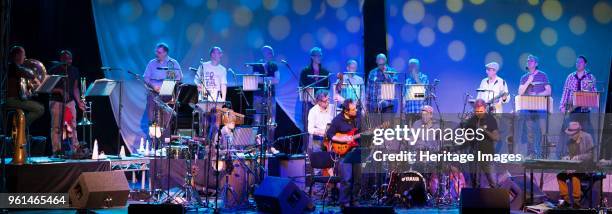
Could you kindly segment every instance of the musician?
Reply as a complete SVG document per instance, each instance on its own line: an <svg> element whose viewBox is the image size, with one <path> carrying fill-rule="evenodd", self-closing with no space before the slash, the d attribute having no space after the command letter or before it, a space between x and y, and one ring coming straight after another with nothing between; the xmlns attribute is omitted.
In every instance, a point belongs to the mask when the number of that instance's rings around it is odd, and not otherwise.
<svg viewBox="0 0 612 214"><path fill-rule="evenodd" d="M428 85L429 81L428 76L420 71L420 60L413 58L411 58L408 63L408 67L409 73L406 78L406 85L411 84L421 84ZM405 104L405 112L407 113L409 121L415 121L422 108L425 104L425 100L407 100Z"/></svg>
<svg viewBox="0 0 612 214"><path fill-rule="evenodd" d="M200 95L199 100L205 100L212 101L221 102L226 100L227 84L227 70L224 66L220 64L223 53L222 48L215 46L209 50L210 60L203 63L199 66L195 76L194 81L197 86L201 96Z"/></svg>
<svg viewBox="0 0 612 214"><path fill-rule="evenodd" d="M15 108L24 110L26 121L26 126L29 127L32 122L44 115L45 107L38 102L26 98L22 98L20 88L20 78L35 79L34 74L31 69L23 67L26 57L26 53L24 48L20 46L14 46L10 48L9 53L7 89L7 98L4 104L6 108Z"/></svg>
<svg viewBox="0 0 612 214"><path fill-rule="evenodd" d="M484 130L485 139L481 141L474 141L465 143L463 147L469 147L473 154L480 152L484 154L495 154L495 144L500 138L497 121L493 115L487 113L487 105L485 101L481 99L475 100L474 115L465 121L464 127L475 130L479 128L485 129ZM482 171L487 180L489 187L493 188L497 188L497 183L494 177L495 171L491 162L487 161L478 161L473 163L476 168L472 168L473 172L478 172ZM471 177L472 183L472 187L483 187L479 183L480 179L478 179L480 173L473 173Z"/></svg>
<svg viewBox="0 0 612 214"><path fill-rule="evenodd" d="M49 106L51 118L51 137L53 154L58 155L62 153L62 143L63 139L62 135L66 133L71 145L69 152L70 151L76 152L79 146L76 128L76 118L77 114L76 109L77 104L81 111L85 111L85 104L80 98L80 74L78 68L72 65L73 59L72 53L66 49L59 52L60 62L49 70L49 74L54 75L66 75L66 79L62 79L52 91L52 96L50 97ZM65 87L64 83L68 83L68 87ZM68 118L70 118L70 121L64 121ZM65 133L59 133L61 129ZM66 117L68 113L71 117Z"/></svg>
<svg viewBox="0 0 612 214"><path fill-rule="evenodd" d="M363 105L365 97L365 93L363 89L364 82L363 78L358 75L357 74L358 61L352 59L347 61L346 66L346 70L342 78L342 86L349 91L343 98L342 94L338 91L334 89L334 102L342 104L345 99L351 99L356 100L361 99ZM339 84L339 79L334 83L334 87Z"/></svg>
<svg viewBox="0 0 612 214"><path fill-rule="evenodd" d="M307 130L310 136L310 140L306 149L308 155L310 153L323 151L323 143L326 133L327 127L331 122L333 113L329 105L329 94L327 90L320 90L315 94L316 101L316 105L311 108L308 113L308 117ZM321 169L314 169L314 175L321 175ZM317 192L321 192L322 186L318 186Z"/></svg>
<svg viewBox="0 0 612 214"><path fill-rule="evenodd" d="M562 98L560 102L560 111L565 113L566 112L570 113L570 120L579 121L584 127L584 131L585 131L591 134L593 133L593 128L590 119L589 114L591 110L589 108L579 107L572 107L572 100L574 92L581 91L596 92L596 80L595 76L586 70L587 62L586 57L581 55L576 60L575 67L576 65L576 71L569 74L567 77L564 85Z"/></svg>
<svg viewBox="0 0 612 214"><path fill-rule="evenodd" d="M170 80L181 81L183 76L180 65L176 60L168 56L169 46L164 43L158 43L155 48L155 58L149 61L143 74L143 78L146 84L150 86L153 91L148 91L147 98L147 115L149 119L149 125L157 121L159 126L160 125L164 127L166 126L160 123L168 123L170 118L170 114L164 111L159 111L159 109L154 101L160 91L162 84L164 80ZM160 112L159 118L156 118L156 111Z"/></svg>
<svg viewBox="0 0 612 214"><path fill-rule="evenodd" d="M521 136L521 142L525 142L527 145L527 150L526 159L537 158L541 158L542 152L541 143L542 133L545 132L545 122L546 112L542 111L533 111L529 110L520 112L519 123L516 136ZM518 95L539 96L551 96L551 86L550 86L547 74L538 69L539 62L537 57L533 55L529 55L527 58L527 73L522 76L520 80L520 85L518 89ZM520 149L521 151L525 151L525 149Z"/></svg>
<svg viewBox="0 0 612 214"><path fill-rule="evenodd" d="M385 54L380 53L376 57L377 68L372 69L369 73L367 83L367 87L366 91L368 100L368 112L389 113L394 111L394 101L390 101L384 100L379 99L381 94L381 83L397 83L397 75L395 72L395 69L391 68L387 63L387 58ZM393 72L395 73L386 73L388 72Z"/></svg>
<svg viewBox="0 0 612 214"><path fill-rule="evenodd" d="M361 172L360 163L350 160L351 163L345 163L345 158L348 156L356 156L350 154L352 153L359 152L359 149L354 149L348 154L339 158L340 159L336 162L340 164L340 174L341 178L340 187L340 196L339 200L341 207L358 206L357 199L358 201L358 195L361 184ZM355 129L359 130L361 126L356 102L351 99L346 99L343 103L342 107L343 107L342 113L334 117L329 128L326 133L327 137L334 142L341 143L348 143L353 141L353 136L338 136L335 134L345 134Z"/></svg>
<svg viewBox="0 0 612 214"><path fill-rule="evenodd" d="M261 48L262 60L261 58L258 62L263 64L263 66L253 66L253 71L263 75L262 81L259 85L260 90L253 92L253 101L255 109L259 113L264 113L268 114L268 121L264 121L260 114L257 114L254 123L256 125L275 124L276 109L275 88L274 86L280 82L280 73L277 64L274 59L275 55L274 50L271 46L266 45ZM267 139L274 139L274 127L269 127L267 131ZM268 88L264 87L264 83L268 83L270 87Z"/></svg>
<svg viewBox="0 0 612 214"><path fill-rule="evenodd" d="M479 99L483 99L493 107L491 113L503 113L502 103L508 103L510 99L508 95L509 92L507 84L501 77L497 76L498 71L500 66L497 62L491 62L485 65L487 77L482 80L480 84L479 89L483 89L486 91L479 91L477 97Z"/></svg>
<svg viewBox="0 0 612 214"><path fill-rule="evenodd" d="M584 162L593 162L593 151L594 147L592 135L582 130L581 124L576 121L571 121L564 133L570 137L567 143L563 148L565 149L562 154L563 156L562 160L574 160ZM557 180L559 185L560 197L565 200L562 206L568 206L571 201L569 196L567 180L571 180L572 186L573 206L578 209L580 206L579 202L582 195L580 180L586 177L585 173L564 172L557 175Z"/></svg>
<svg viewBox="0 0 612 214"><path fill-rule="evenodd" d="M310 64L301 71L300 75L299 86L302 87L307 86L321 79L323 77L317 77L315 78L309 77L309 75L328 76L330 72L322 66L321 63L323 57L322 50L318 47L313 47L310 51ZM320 87L329 88L329 79L325 79L318 83L312 87Z"/></svg>

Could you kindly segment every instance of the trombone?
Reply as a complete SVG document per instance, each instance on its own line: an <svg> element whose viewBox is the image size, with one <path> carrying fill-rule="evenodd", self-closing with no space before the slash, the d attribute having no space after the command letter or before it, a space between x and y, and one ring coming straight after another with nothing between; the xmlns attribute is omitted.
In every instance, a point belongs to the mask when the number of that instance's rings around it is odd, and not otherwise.
<svg viewBox="0 0 612 214"><path fill-rule="evenodd" d="M85 109L82 113L82 118L78 123L77 125L82 127L83 139L84 142L91 145L91 141L93 136L92 130L92 126L93 124L90 119L91 115L91 109L92 107L91 102L87 102L86 99L85 93L87 89L87 85L86 78L81 76L80 80L81 90L81 94L80 98L83 103L85 103ZM89 132L87 134L86 126L90 127L89 128Z"/></svg>

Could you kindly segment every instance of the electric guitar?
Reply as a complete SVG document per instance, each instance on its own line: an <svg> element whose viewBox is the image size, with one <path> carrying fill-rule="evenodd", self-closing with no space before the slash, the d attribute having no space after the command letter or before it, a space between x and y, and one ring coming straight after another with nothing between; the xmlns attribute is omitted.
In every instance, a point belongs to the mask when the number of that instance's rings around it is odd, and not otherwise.
<svg viewBox="0 0 612 214"><path fill-rule="evenodd" d="M369 134L375 129L381 128L385 128L389 127L389 122L385 122L379 126L370 129L364 132L358 133L357 132L358 128L355 128L346 133L337 133L336 132L335 137L352 137L352 141L345 143L336 142L330 139L331 143L331 150L335 153L341 156L343 156L349 152L354 148L359 146L359 145L356 140L360 138L361 136L365 134Z"/></svg>

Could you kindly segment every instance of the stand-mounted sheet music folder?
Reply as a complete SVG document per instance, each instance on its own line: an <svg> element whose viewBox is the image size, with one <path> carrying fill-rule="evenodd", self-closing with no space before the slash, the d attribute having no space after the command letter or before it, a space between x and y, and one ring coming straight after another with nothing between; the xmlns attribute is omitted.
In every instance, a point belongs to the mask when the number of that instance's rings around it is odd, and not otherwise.
<svg viewBox="0 0 612 214"><path fill-rule="evenodd" d="M59 82L60 81L61 81L64 76L60 75L47 75L44 79L42 83L36 88L35 92L39 94L51 94L51 92Z"/></svg>
<svg viewBox="0 0 612 214"><path fill-rule="evenodd" d="M98 79L91 84L87 90L85 94L86 97L95 96L110 96L114 89L119 83L118 81L107 79Z"/></svg>

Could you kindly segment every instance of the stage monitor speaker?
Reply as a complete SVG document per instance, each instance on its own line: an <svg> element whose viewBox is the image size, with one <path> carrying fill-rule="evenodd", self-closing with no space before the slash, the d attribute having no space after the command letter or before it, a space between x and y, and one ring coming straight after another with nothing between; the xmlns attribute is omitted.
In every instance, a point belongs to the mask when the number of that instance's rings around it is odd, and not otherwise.
<svg viewBox="0 0 612 214"><path fill-rule="evenodd" d="M464 188L461 192L461 207L460 209L462 214L471 213L510 213L510 209L509 196L508 190L499 188Z"/></svg>
<svg viewBox="0 0 612 214"><path fill-rule="evenodd" d="M546 214L596 214L598 213L597 210L593 209L563 209L559 208L561 209L552 209L547 211ZM611 213L609 212L608 212L606 213Z"/></svg>
<svg viewBox="0 0 612 214"><path fill-rule="evenodd" d="M83 172L69 190L69 195L72 206L78 208L100 208L125 206L128 198L129 192L130 191L126 177L123 171L105 171L103 172Z"/></svg>
<svg viewBox="0 0 612 214"><path fill-rule="evenodd" d="M366 207L347 207L343 208L342 212L344 213L357 214L391 214L395 213L394 208L391 206L370 206Z"/></svg>
<svg viewBox="0 0 612 214"><path fill-rule="evenodd" d="M309 197L287 178L269 176L264 179L260 185L255 191L254 196L258 211L269 213L303 213L305 208L312 203Z"/></svg>
<svg viewBox="0 0 612 214"><path fill-rule="evenodd" d="M180 204L130 204L128 207L128 214L133 213L154 213L175 214L181 214L185 213L184 207Z"/></svg>

